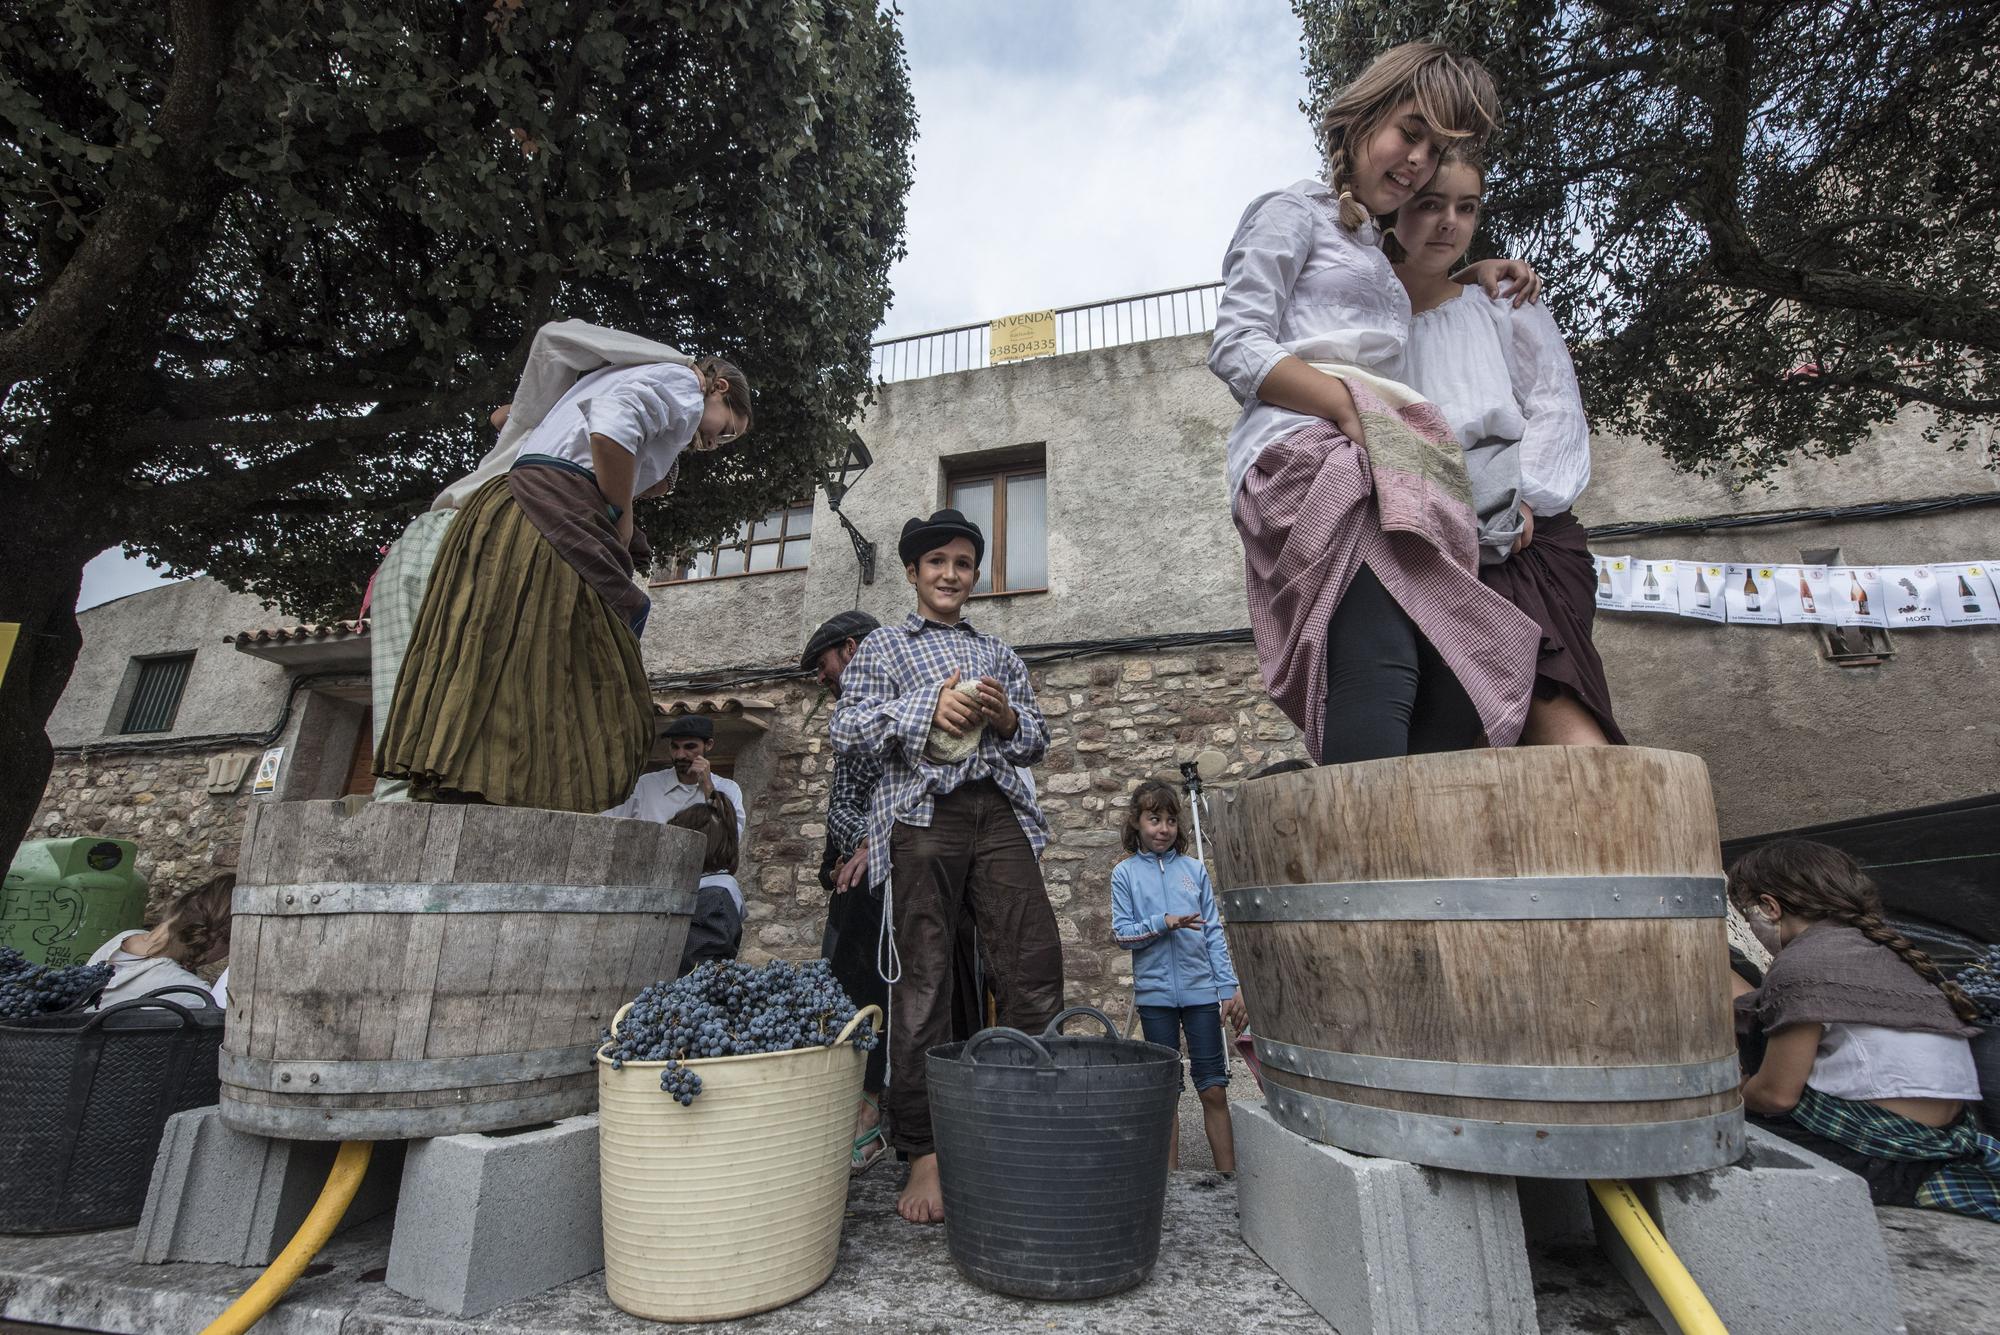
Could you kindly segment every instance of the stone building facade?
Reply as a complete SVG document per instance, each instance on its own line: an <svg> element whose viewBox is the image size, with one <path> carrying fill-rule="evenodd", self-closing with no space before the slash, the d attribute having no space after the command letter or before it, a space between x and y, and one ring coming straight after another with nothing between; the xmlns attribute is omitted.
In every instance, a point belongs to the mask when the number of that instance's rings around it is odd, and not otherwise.
<svg viewBox="0 0 2000 1335"><path fill-rule="evenodd" d="M1051 751L1034 773L1055 836L1042 865L1059 917L1073 997L1125 1011L1131 963L1111 940L1108 887L1129 789L1208 746L1224 753L1232 776L1302 753L1298 733L1265 699L1247 637L1240 548L1230 521L1222 445L1236 406L1205 366L1207 335L1190 335L886 385L857 427L874 460L834 510L823 491L784 530L810 534L810 559L764 572L652 585L655 606L642 650L662 709L708 713L717 722L717 767L743 785L751 819L740 876L747 894L746 959L815 955L826 908L817 877L829 769L828 700L796 671L799 648L821 619L855 605L891 621L913 605L893 548L904 518L944 504L984 477L1038 476L1044 515L1018 565L1037 565L1038 583L974 599L967 616L1021 648L1052 730ZM35 832L137 835L161 890L233 861L245 801L333 796L365 782L366 623L300 628L204 579L129 598L84 614L85 653L51 731L63 751ZM1692 751L1708 760L1726 837L1982 794L1993 789L2000 746L2000 628L1893 632L1876 662L1843 667L1812 628L1718 626L1684 619L1601 616L1598 636L1622 721L1635 743ZM2000 558L1987 439L1950 452L1905 422L1843 461L1800 461L1767 489L1673 472L1653 449L1612 437L1597 440L1595 478L1577 513L1594 527L1970 494L1966 508L1624 537L1595 546L1639 555L1793 563L1830 548L1856 564ZM115 730L134 662L169 652L195 654L181 716L170 733L136 743ZM274 790L254 797L237 762L276 744L287 748ZM876 548L872 581L840 519Z"/></svg>

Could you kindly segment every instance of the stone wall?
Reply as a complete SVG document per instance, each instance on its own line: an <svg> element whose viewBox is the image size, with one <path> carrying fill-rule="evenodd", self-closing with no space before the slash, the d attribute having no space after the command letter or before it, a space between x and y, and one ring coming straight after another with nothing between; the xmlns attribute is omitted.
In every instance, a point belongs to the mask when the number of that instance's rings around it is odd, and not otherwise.
<svg viewBox="0 0 2000 1335"><path fill-rule="evenodd" d="M1055 832L1041 864L1064 942L1068 1000L1101 1006L1122 1020L1130 1008L1130 956L1111 942L1110 871L1123 856L1120 833L1127 795L1143 778L1174 774L1177 759L1209 745L1227 753L1232 776L1303 753L1299 735L1262 693L1254 654L1248 646L1231 645L1172 654L1104 655L1034 667L1030 674L1052 733L1048 756L1034 771L1043 807ZM817 877L832 756L826 733L828 710L813 687L791 684L767 737L769 780L758 790L745 790L751 817L743 873L747 917L741 958L754 962L773 957L800 960L817 956L827 903Z"/></svg>
<svg viewBox="0 0 2000 1335"><path fill-rule="evenodd" d="M58 755L42 805L29 832L29 838L55 838L94 835L130 839L138 843L137 868L148 880L150 909L156 911L174 894L206 879L216 871L236 868L247 805L251 801L248 774L231 794L211 795L206 788L208 753L187 754Z"/></svg>

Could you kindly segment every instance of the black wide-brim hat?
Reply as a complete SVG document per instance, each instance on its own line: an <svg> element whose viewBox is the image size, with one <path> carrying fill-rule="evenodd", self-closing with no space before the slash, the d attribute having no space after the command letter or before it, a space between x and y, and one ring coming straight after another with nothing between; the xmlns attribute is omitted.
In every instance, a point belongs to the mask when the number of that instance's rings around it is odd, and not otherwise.
<svg viewBox="0 0 2000 1335"><path fill-rule="evenodd" d="M928 519L912 518L905 523L899 542L899 555L904 565L917 564L926 553L946 545L954 539L965 538L971 542L975 556L975 565L983 565L985 542L981 530L956 509L946 508L935 512Z"/></svg>
<svg viewBox="0 0 2000 1335"><path fill-rule="evenodd" d="M864 611L856 609L842 612L824 622L813 634L807 643L801 659L801 671L812 672L817 668L820 657L828 650L836 647L851 639L859 641L881 625L877 619Z"/></svg>

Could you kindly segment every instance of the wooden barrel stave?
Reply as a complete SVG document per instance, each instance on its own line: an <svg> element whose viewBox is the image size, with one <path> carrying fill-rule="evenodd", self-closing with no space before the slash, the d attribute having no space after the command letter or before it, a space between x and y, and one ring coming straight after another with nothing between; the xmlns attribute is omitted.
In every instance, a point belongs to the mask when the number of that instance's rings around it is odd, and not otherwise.
<svg viewBox="0 0 2000 1335"><path fill-rule="evenodd" d="M303 803L253 808L236 899L230 1023L224 1046L224 1116L241 1130L302 1138L413 1137L514 1126L588 1111L595 1099L591 1052L610 1015L644 985L673 975L685 937L702 848L697 835L653 823L540 811L417 804L370 805L351 816L341 803Z"/></svg>
<svg viewBox="0 0 2000 1335"><path fill-rule="evenodd" d="M1220 789L1211 825L1230 945L1253 1012L1274 1114L1294 1130L1358 1150L1460 1168L1563 1176L1694 1171L1733 1159L1742 1145L1720 897L1719 843L1703 765L1694 757L1634 748L1525 748L1429 756L1307 771ZM1600 904L1584 911L1702 915L1411 919L1412 882L1430 882L1499 914L1558 911L1553 902ZM1524 901L1551 886L1569 893L1529 909ZM1668 909L1659 885L1686 892L1689 902Z"/></svg>

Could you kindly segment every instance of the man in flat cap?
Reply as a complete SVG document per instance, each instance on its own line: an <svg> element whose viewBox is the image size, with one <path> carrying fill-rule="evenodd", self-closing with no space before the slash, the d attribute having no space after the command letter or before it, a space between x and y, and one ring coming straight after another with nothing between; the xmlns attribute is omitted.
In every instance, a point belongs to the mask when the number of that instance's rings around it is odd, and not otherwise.
<svg viewBox="0 0 2000 1335"><path fill-rule="evenodd" d="M714 747L713 721L701 714L681 714L673 718L662 732L668 743L673 767L641 775L627 801L601 814L666 823L682 810L706 802L712 792L726 797L734 812L739 847L748 821L740 787L731 779L713 774L707 757Z"/></svg>
<svg viewBox="0 0 2000 1335"><path fill-rule="evenodd" d="M825 843L818 877L828 895L827 918L821 952L849 997L859 1006L874 1004L888 1010L888 988L878 969L877 952L881 931L883 901L879 885L867 881L866 819L870 798L882 767L870 757L837 755L833 756ZM838 702L843 672L869 634L879 628L879 622L867 612L850 609L825 621L808 640L799 664ZM886 1150L880 1103L885 1082L887 1046L884 1042L868 1054L851 1152L850 1169L859 1172L873 1165Z"/></svg>
<svg viewBox="0 0 2000 1335"><path fill-rule="evenodd" d="M1048 827L1020 773L1045 753L1049 733L1020 657L998 638L978 632L961 614L976 584L985 544L979 528L953 509L906 523L898 548L917 606L905 620L869 634L841 674L842 697L830 726L837 756L879 764L867 819L867 885L887 883L887 902L902 973L892 988L888 1109L892 1144L911 1155L911 1174L897 1204L902 1217L919 1224L941 1221L943 1208L926 1081L925 1052L951 1038L957 936L967 915L975 921L1001 1024L1039 1033L1063 1006L1063 961L1056 921L1036 860L1048 837Z"/></svg>

